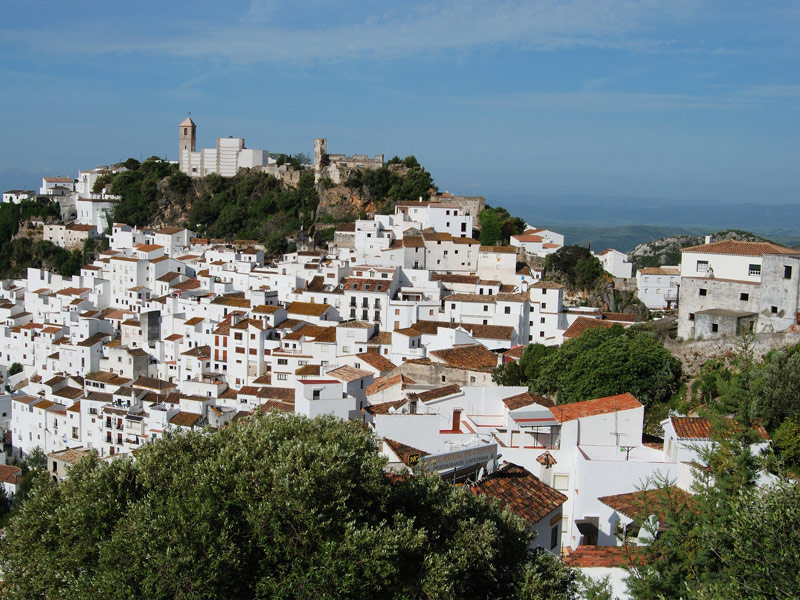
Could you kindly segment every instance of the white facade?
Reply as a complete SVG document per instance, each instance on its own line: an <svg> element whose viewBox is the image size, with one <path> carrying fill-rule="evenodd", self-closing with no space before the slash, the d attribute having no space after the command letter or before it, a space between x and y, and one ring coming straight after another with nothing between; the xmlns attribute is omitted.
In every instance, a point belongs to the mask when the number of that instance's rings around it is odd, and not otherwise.
<svg viewBox="0 0 800 600"><path fill-rule="evenodd" d="M613 249L607 249L595 255L600 261L605 271L617 278L630 278L632 274L632 266L628 259L628 255Z"/></svg>
<svg viewBox="0 0 800 600"><path fill-rule="evenodd" d="M674 307L677 303L681 278L680 267L665 266L656 268L642 268L637 270L636 278L637 284L637 297L649 310L661 310Z"/></svg>

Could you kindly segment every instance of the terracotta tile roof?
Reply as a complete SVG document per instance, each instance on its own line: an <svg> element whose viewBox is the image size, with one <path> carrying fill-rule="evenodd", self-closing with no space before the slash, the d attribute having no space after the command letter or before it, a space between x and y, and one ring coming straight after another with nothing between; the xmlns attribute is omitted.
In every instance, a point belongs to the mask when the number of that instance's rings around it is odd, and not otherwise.
<svg viewBox="0 0 800 600"><path fill-rule="evenodd" d="M490 304L494 304L497 296L493 295L472 294L462 293L448 295L444 300L446 302L470 302Z"/></svg>
<svg viewBox="0 0 800 600"><path fill-rule="evenodd" d="M513 410L527 406L535 403L545 407L550 407L554 405L553 401L541 396L533 395L528 392L523 392L523 393L508 397L502 400L505 405L509 410Z"/></svg>
<svg viewBox="0 0 800 600"><path fill-rule="evenodd" d="M372 324L362 321L349 321L345 322L342 322L337 325L337 327L344 328L369 329L368 328L372 327Z"/></svg>
<svg viewBox="0 0 800 600"><path fill-rule="evenodd" d="M314 338L315 343L336 343L336 327L320 327L320 331Z"/></svg>
<svg viewBox="0 0 800 600"><path fill-rule="evenodd" d="M446 363L451 366L473 370L490 371L494 369L497 365L497 356L482 345L476 344L477 345L459 346L449 349L433 351L429 354Z"/></svg>
<svg viewBox="0 0 800 600"><path fill-rule="evenodd" d="M373 373L360 369L346 365L329 371L326 373L326 377L332 377L344 382L352 382L367 377L371 377Z"/></svg>
<svg viewBox="0 0 800 600"><path fill-rule="evenodd" d="M563 332L563 338L572 339L580 337L586 330L599 327L602 328L610 328L619 323L601 319L597 319L580 316Z"/></svg>
<svg viewBox="0 0 800 600"><path fill-rule="evenodd" d="M638 272L644 275L664 275L671 276L680 275L680 267L646 267L638 269Z"/></svg>
<svg viewBox="0 0 800 600"><path fill-rule="evenodd" d="M679 439L710 440L712 439L713 428L711 423L708 419L701 417L672 417L671 420L677 436ZM765 440L770 440L769 434L762 425L755 423L752 428ZM738 423L732 419L728 419L722 423L733 428L739 427ZM718 433L724 434L724 430Z"/></svg>
<svg viewBox="0 0 800 600"><path fill-rule="evenodd" d="M531 301L528 292L510 293L502 291L496 295L497 301L504 302L526 302Z"/></svg>
<svg viewBox="0 0 800 600"><path fill-rule="evenodd" d="M366 363L380 372L385 372L396 368L396 365L386 358L375 352L369 352L356 355L357 358Z"/></svg>
<svg viewBox="0 0 800 600"><path fill-rule="evenodd" d="M406 399L399 400L369 405L364 407L363 410L371 414L376 415L389 414L393 410L397 410L408 402Z"/></svg>
<svg viewBox="0 0 800 600"><path fill-rule="evenodd" d="M424 247L424 241L422 236L405 236L402 241L405 247Z"/></svg>
<svg viewBox="0 0 800 600"><path fill-rule="evenodd" d="M260 389L257 395L260 398L265 398L273 400L277 400L288 403L289 402L294 403L295 397L295 388L289 388L265 386Z"/></svg>
<svg viewBox="0 0 800 600"><path fill-rule="evenodd" d="M391 332L376 332L372 337L368 339L367 344L390 345L392 341L392 336Z"/></svg>
<svg viewBox="0 0 800 600"><path fill-rule="evenodd" d="M192 317L184 322L184 325L191 326L193 326L198 324L204 320L204 318L200 317Z"/></svg>
<svg viewBox="0 0 800 600"><path fill-rule="evenodd" d="M21 468L6 464L2 464L0 467L0 482L16 484L19 480L16 478L21 478L22 472Z"/></svg>
<svg viewBox="0 0 800 600"><path fill-rule="evenodd" d="M48 453L47 456L52 459L57 459L70 464L75 464L90 453L88 451L78 448L74 448Z"/></svg>
<svg viewBox="0 0 800 600"><path fill-rule="evenodd" d="M367 387L365 391L366 395L370 396L392 387L399 384L403 390L409 384L413 384L416 382L404 375L399 374L397 375L388 375L374 380L373 384Z"/></svg>
<svg viewBox="0 0 800 600"><path fill-rule="evenodd" d="M560 423L586 417L610 413L622 410L628 410L642 407L642 404L630 393L623 394L567 404L563 404L550 407L550 410L556 420Z"/></svg>
<svg viewBox="0 0 800 600"><path fill-rule="evenodd" d="M409 337L416 337L422 335L421 332L416 329L411 327L406 327L408 328L403 328L395 329L393 333L397 333L404 336Z"/></svg>
<svg viewBox="0 0 800 600"><path fill-rule="evenodd" d="M527 346L522 345L518 345L511 348L503 353L504 356L509 357L513 359L518 360L521 358L523 353Z"/></svg>
<svg viewBox="0 0 800 600"><path fill-rule="evenodd" d="M618 321L631 322L635 322L635 315L631 314L615 312L602 312L602 318L607 320Z"/></svg>
<svg viewBox="0 0 800 600"><path fill-rule="evenodd" d="M250 300L240 297L235 297L221 296L223 297L218 297L212 300L211 304L216 305L232 306L240 308L244 308L248 309L252 306Z"/></svg>
<svg viewBox="0 0 800 600"><path fill-rule="evenodd" d="M156 234L167 235L173 235L184 231L184 229L179 227L171 227L167 226L169 227L164 227L160 229L155 232Z"/></svg>
<svg viewBox="0 0 800 600"><path fill-rule="evenodd" d="M200 421L202 417L202 414L181 411L174 416L169 420L170 424L183 427L192 427Z"/></svg>
<svg viewBox="0 0 800 600"><path fill-rule="evenodd" d="M445 386L421 392L409 394L409 397L417 399L423 402L423 403L453 395L458 393L462 390L458 385L454 384Z"/></svg>
<svg viewBox="0 0 800 600"><path fill-rule="evenodd" d="M622 568L640 564L645 556L642 548L635 546L600 546L582 545L564 558L564 565L575 568L591 568L595 567L612 568Z"/></svg>
<svg viewBox="0 0 800 600"><path fill-rule="evenodd" d="M280 310L283 308L279 306L267 305L262 305L257 306L251 311L258 314L273 314Z"/></svg>
<svg viewBox="0 0 800 600"><path fill-rule="evenodd" d="M210 346L206 345L207 346L202 346L196 347L188 351L181 353L185 356L190 356L200 358L210 358L211 353L210 350Z"/></svg>
<svg viewBox="0 0 800 600"><path fill-rule="evenodd" d="M516 247L510 246L480 246L480 252L504 253L511 254L516 254L517 251Z"/></svg>
<svg viewBox="0 0 800 600"><path fill-rule="evenodd" d="M321 316L324 312L330 308L330 305L295 301L289 304L286 308L287 313L291 314L309 316Z"/></svg>
<svg viewBox="0 0 800 600"><path fill-rule="evenodd" d="M629 519L637 519L645 512L647 516L655 515L659 521L663 521L667 506L673 506L673 502L679 502L682 507L690 504L691 494L676 486L671 486L663 490L640 490L635 492L599 497L598 500Z"/></svg>
<svg viewBox="0 0 800 600"><path fill-rule="evenodd" d="M540 289L563 289L564 285L560 283L553 281L538 281L529 287Z"/></svg>
<svg viewBox="0 0 800 600"><path fill-rule="evenodd" d="M711 440L711 425L708 419L700 417L672 417L671 421L677 437L681 439Z"/></svg>
<svg viewBox="0 0 800 600"><path fill-rule="evenodd" d="M765 254L797 254L798 251L770 242L749 242L730 239L691 247L680 250L685 253L705 253L744 256L762 256Z"/></svg>
<svg viewBox="0 0 800 600"><path fill-rule="evenodd" d="M295 409L294 402L286 402L278 400L269 400L261 405L260 408L261 412L265 413L276 412L284 412L293 413Z"/></svg>
<svg viewBox="0 0 800 600"><path fill-rule="evenodd" d="M524 468L508 462L501 468L477 482L469 485L470 491L478 495L486 495L497 499L506 504L511 511L534 525L559 508L567 500L567 496L545 484Z"/></svg>
<svg viewBox="0 0 800 600"><path fill-rule="evenodd" d="M479 278L477 275L468 275L446 274L435 273L430 277L434 281L440 281L444 283L453 283L474 284L478 284Z"/></svg>
<svg viewBox="0 0 800 600"><path fill-rule="evenodd" d="M305 365L299 368L295 371L295 375L318 376L320 375L321 365L317 365L309 364L310 365Z"/></svg>
<svg viewBox="0 0 800 600"><path fill-rule="evenodd" d="M401 462L407 466L415 466L421 456L429 456L429 453L400 442L385 437L383 441L400 460ZM416 456L416 461L411 460Z"/></svg>

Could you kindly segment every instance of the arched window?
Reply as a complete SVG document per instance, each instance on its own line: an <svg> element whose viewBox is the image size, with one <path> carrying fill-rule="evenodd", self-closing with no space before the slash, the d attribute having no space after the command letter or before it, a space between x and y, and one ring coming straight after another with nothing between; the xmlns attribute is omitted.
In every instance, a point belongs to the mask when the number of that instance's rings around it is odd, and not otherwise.
<svg viewBox="0 0 800 600"><path fill-rule="evenodd" d="M188 133L188 128L184 128L184 135L187 135Z"/></svg>

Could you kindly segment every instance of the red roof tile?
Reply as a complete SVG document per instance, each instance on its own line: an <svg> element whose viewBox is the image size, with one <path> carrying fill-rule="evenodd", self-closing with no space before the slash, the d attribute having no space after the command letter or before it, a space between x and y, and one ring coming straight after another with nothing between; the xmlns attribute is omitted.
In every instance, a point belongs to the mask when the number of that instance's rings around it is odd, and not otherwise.
<svg viewBox="0 0 800 600"><path fill-rule="evenodd" d="M485 495L495 498L506 504L511 511L523 518L531 524L535 524L558 508L567 500L567 496L545 484L524 468L513 464L509 463L476 483L470 484L469 488L474 494Z"/></svg>
<svg viewBox="0 0 800 600"><path fill-rule="evenodd" d="M642 404L630 393L623 394L567 404L563 404L551 407L550 410L558 422L561 423L581 418L610 413L621 410L628 410L642 407Z"/></svg>
<svg viewBox="0 0 800 600"><path fill-rule="evenodd" d="M616 567L620 568L640 564L644 556L641 548L634 546L597 546L583 545L564 558L564 564L573 567L586 568L597 567L612 568Z"/></svg>

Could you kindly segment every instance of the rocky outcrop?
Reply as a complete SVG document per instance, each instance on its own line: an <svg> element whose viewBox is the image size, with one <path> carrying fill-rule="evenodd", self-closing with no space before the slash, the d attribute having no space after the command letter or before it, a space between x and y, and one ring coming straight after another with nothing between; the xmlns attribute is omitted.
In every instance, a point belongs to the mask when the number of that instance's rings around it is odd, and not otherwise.
<svg viewBox="0 0 800 600"><path fill-rule="evenodd" d="M667 265L676 265L680 264L682 248L703 244L705 238L701 236L682 235L663 238L639 245L629 254L634 270L643 267L657 267ZM712 242L734 239L742 241L765 241L760 237L749 232L734 230L727 230L711 234Z"/></svg>

